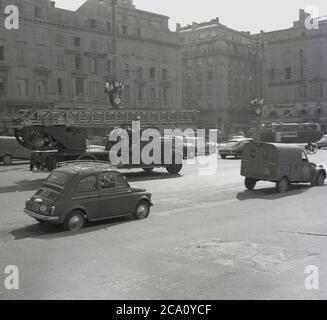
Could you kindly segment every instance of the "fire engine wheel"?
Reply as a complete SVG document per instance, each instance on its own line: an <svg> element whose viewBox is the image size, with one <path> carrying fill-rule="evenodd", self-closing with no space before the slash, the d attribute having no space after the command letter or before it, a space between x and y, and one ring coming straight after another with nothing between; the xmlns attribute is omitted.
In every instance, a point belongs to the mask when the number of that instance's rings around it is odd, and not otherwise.
<svg viewBox="0 0 327 320"><path fill-rule="evenodd" d="M289 185L289 180L285 177L281 178L276 184L276 191L279 193L284 193L288 191Z"/></svg>
<svg viewBox="0 0 327 320"><path fill-rule="evenodd" d="M65 222L63 226L66 231L78 231L84 227L86 223L86 220L83 213L79 210L75 210L67 217Z"/></svg>
<svg viewBox="0 0 327 320"><path fill-rule="evenodd" d="M5 155L2 160L4 165L7 166L11 165L12 163L12 156L10 155Z"/></svg>
<svg viewBox="0 0 327 320"><path fill-rule="evenodd" d="M183 165L181 164L173 164L168 166L167 165L166 170L167 170L169 174L177 175L182 169Z"/></svg>
<svg viewBox="0 0 327 320"><path fill-rule="evenodd" d="M252 178L246 178L245 181L245 185L248 190L253 190L255 187L257 183L257 180L256 180Z"/></svg>

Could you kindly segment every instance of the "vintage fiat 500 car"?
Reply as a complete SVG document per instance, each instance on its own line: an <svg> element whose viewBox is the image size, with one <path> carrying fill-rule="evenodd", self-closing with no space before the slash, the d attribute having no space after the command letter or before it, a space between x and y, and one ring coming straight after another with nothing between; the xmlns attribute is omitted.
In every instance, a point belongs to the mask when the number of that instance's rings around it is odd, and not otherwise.
<svg viewBox="0 0 327 320"><path fill-rule="evenodd" d="M261 143L253 142L245 146L243 153L243 158L241 168L241 175L245 177L245 187L250 190L254 189L258 181L270 181L276 183L276 191L282 193L287 191L290 184L293 183L310 183L314 186L320 186L324 185L326 177L326 170L322 167L310 162L306 154L302 148L297 146L284 144Z"/></svg>
<svg viewBox="0 0 327 320"><path fill-rule="evenodd" d="M76 231L84 227L86 221L94 221L120 217L131 215L136 219L144 219L148 217L152 205L151 194L142 189L134 188L131 187L124 176L110 165L106 163L95 162L91 161L87 162L78 162L63 164L51 173L40 188L31 199L26 202L25 213L39 222L47 222L57 224L61 224L65 230Z"/></svg>

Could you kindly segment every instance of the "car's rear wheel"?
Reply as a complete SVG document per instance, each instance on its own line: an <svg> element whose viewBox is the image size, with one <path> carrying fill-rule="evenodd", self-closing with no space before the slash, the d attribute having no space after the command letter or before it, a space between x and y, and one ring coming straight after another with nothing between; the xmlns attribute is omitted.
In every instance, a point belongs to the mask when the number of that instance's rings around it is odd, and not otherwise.
<svg viewBox="0 0 327 320"><path fill-rule="evenodd" d="M242 153L240 152L238 152L235 157L237 158L235 159L242 159Z"/></svg>
<svg viewBox="0 0 327 320"><path fill-rule="evenodd" d="M245 185L248 190L253 190L255 187L257 182L258 181L252 178L246 178L245 181Z"/></svg>
<svg viewBox="0 0 327 320"><path fill-rule="evenodd" d="M281 178L276 184L276 191L279 193L284 193L288 191L289 185L289 180L285 177Z"/></svg>
<svg viewBox="0 0 327 320"><path fill-rule="evenodd" d="M133 215L134 219L140 220L145 219L149 216L150 212L150 203L144 200L140 202L139 202L137 206Z"/></svg>
<svg viewBox="0 0 327 320"><path fill-rule="evenodd" d="M170 165L166 167L166 171L167 170L169 174L177 175L182 169L183 165L181 164L172 164L174 165Z"/></svg>
<svg viewBox="0 0 327 320"><path fill-rule="evenodd" d="M65 222L63 226L66 231L77 231L81 229L85 226L86 222L86 219L83 213L79 210L75 210L67 217Z"/></svg>
<svg viewBox="0 0 327 320"><path fill-rule="evenodd" d="M154 169L154 167L150 167L146 168L141 168L146 172L152 172Z"/></svg>
<svg viewBox="0 0 327 320"><path fill-rule="evenodd" d="M8 166L12 164L12 156L10 155L5 155L2 160L4 165Z"/></svg>

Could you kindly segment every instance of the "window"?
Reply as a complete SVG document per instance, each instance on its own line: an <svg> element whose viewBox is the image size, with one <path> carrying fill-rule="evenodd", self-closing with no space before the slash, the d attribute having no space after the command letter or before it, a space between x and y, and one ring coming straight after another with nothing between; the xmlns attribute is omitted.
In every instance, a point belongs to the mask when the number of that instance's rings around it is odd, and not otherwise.
<svg viewBox="0 0 327 320"><path fill-rule="evenodd" d="M143 79L143 68L142 66L138 66L136 71L136 75L137 79Z"/></svg>
<svg viewBox="0 0 327 320"><path fill-rule="evenodd" d="M207 80L209 81L213 81L213 71L208 71L207 74Z"/></svg>
<svg viewBox="0 0 327 320"><path fill-rule="evenodd" d="M127 35L127 26L125 25L121 25L121 34Z"/></svg>
<svg viewBox="0 0 327 320"><path fill-rule="evenodd" d="M68 173L57 171L58 172L54 172L47 178L46 182L60 186L64 187L67 183L70 177Z"/></svg>
<svg viewBox="0 0 327 320"><path fill-rule="evenodd" d="M34 17L38 19L41 19L42 17L42 8L36 7L35 8L34 13Z"/></svg>
<svg viewBox="0 0 327 320"><path fill-rule="evenodd" d="M300 90L301 98L306 98L307 96L307 87L308 86L304 85L300 87Z"/></svg>
<svg viewBox="0 0 327 320"><path fill-rule="evenodd" d="M84 79L82 78L76 78L75 81L75 85L76 95L79 96L84 96Z"/></svg>
<svg viewBox="0 0 327 320"><path fill-rule="evenodd" d="M58 70L64 70L64 55L57 55L57 66Z"/></svg>
<svg viewBox="0 0 327 320"><path fill-rule="evenodd" d="M155 68L154 67L150 67L149 74L150 81L151 80L155 80L156 76Z"/></svg>
<svg viewBox="0 0 327 320"><path fill-rule="evenodd" d="M125 64L124 69L124 78L125 80L129 79L129 64Z"/></svg>
<svg viewBox="0 0 327 320"><path fill-rule="evenodd" d="M0 46L0 61L4 61L5 60L4 47L5 46Z"/></svg>
<svg viewBox="0 0 327 320"><path fill-rule="evenodd" d="M304 79L304 68L305 67L301 66L300 71L300 78L303 79Z"/></svg>
<svg viewBox="0 0 327 320"><path fill-rule="evenodd" d="M18 96L22 98L27 97L27 80L25 79L17 79L17 83L18 91L17 89L18 95Z"/></svg>
<svg viewBox="0 0 327 320"><path fill-rule="evenodd" d="M2 97L6 95L6 83L5 78L0 76L0 97Z"/></svg>
<svg viewBox="0 0 327 320"><path fill-rule="evenodd" d="M89 27L95 29L97 28L97 21L94 19L90 19L89 22Z"/></svg>
<svg viewBox="0 0 327 320"><path fill-rule="evenodd" d="M292 77L292 70L289 66L288 68L285 68L285 78L286 80L290 80Z"/></svg>
<svg viewBox="0 0 327 320"><path fill-rule="evenodd" d="M162 90L162 96L164 104L167 105L169 101L168 102L169 98L169 89L168 87L164 87Z"/></svg>
<svg viewBox="0 0 327 320"><path fill-rule="evenodd" d="M75 70L81 70L82 68L82 61L80 56L75 56Z"/></svg>
<svg viewBox="0 0 327 320"><path fill-rule="evenodd" d="M96 187L97 181L97 180L96 176L91 176L81 179L76 188L76 191L79 193L83 193L96 191L97 189L97 185Z"/></svg>
<svg viewBox="0 0 327 320"><path fill-rule="evenodd" d="M108 172L110 173L101 174L99 178L100 188L104 190L109 189L117 188L122 187L127 187L125 179L119 174L118 174L115 172Z"/></svg>
<svg viewBox="0 0 327 320"><path fill-rule="evenodd" d="M99 83L97 82L93 82L92 87L92 89L93 97L98 98L99 96Z"/></svg>
<svg viewBox="0 0 327 320"><path fill-rule="evenodd" d="M38 80L37 85L37 93L39 96L43 96L46 92L46 81L44 80Z"/></svg>
<svg viewBox="0 0 327 320"><path fill-rule="evenodd" d="M93 50L97 50L98 48L98 41L94 39L92 40L91 41L91 49Z"/></svg>
<svg viewBox="0 0 327 320"><path fill-rule="evenodd" d="M90 63L90 67L92 68L90 68L92 73L97 73L98 69L98 62L96 58L91 58Z"/></svg>
<svg viewBox="0 0 327 320"><path fill-rule="evenodd" d="M124 90L123 91L123 96L124 94L123 98L125 103L128 103L130 99L130 91L129 86L125 86Z"/></svg>
<svg viewBox="0 0 327 320"><path fill-rule="evenodd" d="M136 35L137 37L141 37L142 35L141 28L137 28L136 31Z"/></svg>
<svg viewBox="0 0 327 320"><path fill-rule="evenodd" d="M112 65L114 63L110 60L108 60L107 63L107 71L109 75L112 71L113 69Z"/></svg>
<svg viewBox="0 0 327 320"><path fill-rule="evenodd" d="M142 87L138 87L137 90L137 97L139 102L141 102L143 99L143 88Z"/></svg>
<svg viewBox="0 0 327 320"><path fill-rule="evenodd" d="M304 51L302 48L300 51L300 58L303 59L304 57Z"/></svg>
<svg viewBox="0 0 327 320"><path fill-rule="evenodd" d="M64 46L65 42L64 44L64 35L57 33L56 36L56 45L59 46Z"/></svg>
<svg viewBox="0 0 327 320"><path fill-rule="evenodd" d="M82 45L82 41L80 37L74 37L74 46L78 48L80 48Z"/></svg>
<svg viewBox="0 0 327 320"><path fill-rule="evenodd" d="M63 94L64 96L63 85L63 79L59 78L57 80L57 89L58 95L62 96Z"/></svg>
<svg viewBox="0 0 327 320"><path fill-rule="evenodd" d="M155 101L156 99L156 89L154 88L150 88L150 99L151 101Z"/></svg>
<svg viewBox="0 0 327 320"><path fill-rule="evenodd" d="M270 69L269 73L270 75L270 79L272 82L275 78L275 69Z"/></svg>
<svg viewBox="0 0 327 320"><path fill-rule="evenodd" d="M197 71L199 72L196 72L196 81L198 82L202 82L203 78L203 73L201 71Z"/></svg>
<svg viewBox="0 0 327 320"><path fill-rule="evenodd" d="M111 26L111 22L107 22L107 31L110 32L111 32L112 27Z"/></svg>
<svg viewBox="0 0 327 320"><path fill-rule="evenodd" d="M168 79L168 73L167 69L162 69L162 79L163 81L167 81Z"/></svg>
<svg viewBox="0 0 327 320"><path fill-rule="evenodd" d="M19 65L24 65L24 48L17 48L17 60Z"/></svg>

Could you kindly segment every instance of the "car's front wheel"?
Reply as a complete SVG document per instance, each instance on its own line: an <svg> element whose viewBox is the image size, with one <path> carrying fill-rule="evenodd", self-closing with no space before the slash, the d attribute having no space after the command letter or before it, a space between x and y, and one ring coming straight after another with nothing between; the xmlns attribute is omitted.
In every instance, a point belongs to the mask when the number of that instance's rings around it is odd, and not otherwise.
<svg viewBox="0 0 327 320"><path fill-rule="evenodd" d="M134 219L140 220L145 219L149 216L150 212L150 205L148 201L142 200L144 201L139 202L137 206L133 215Z"/></svg>
<svg viewBox="0 0 327 320"><path fill-rule="evenodd" d="M86 219L83 213L79 210L75 210L67 217L65 222L63 226L66 231L77 231L81 229L85 226L86 222Z"/></svg>
<svg viewBox="0 0 327 320"><path fill-rule="evenodd" d="M318 175L318 177L317 177L315 185L318 186L324 186L326 177L325 178L325 174L322 172L321 171Z"/></svg>

